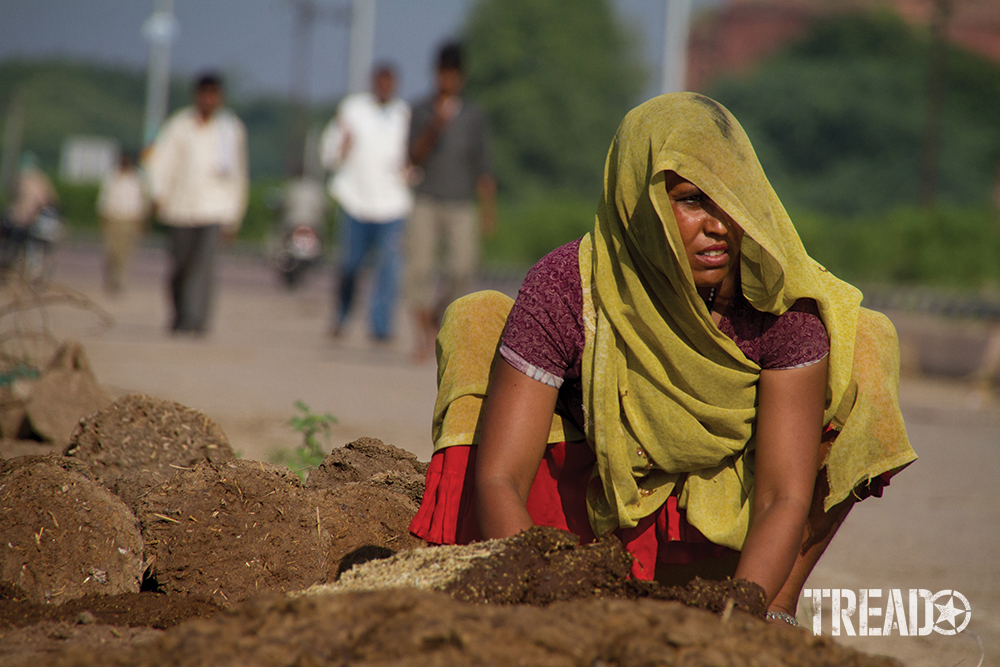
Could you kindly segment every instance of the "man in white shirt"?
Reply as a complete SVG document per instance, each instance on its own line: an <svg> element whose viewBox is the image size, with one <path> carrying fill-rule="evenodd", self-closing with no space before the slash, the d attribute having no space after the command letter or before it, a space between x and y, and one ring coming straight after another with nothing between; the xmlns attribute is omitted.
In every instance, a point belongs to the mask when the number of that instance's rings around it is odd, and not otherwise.
<svg viewBox="0 0 1000 667"><path fill-rule="evenodd" d="M141 172L137 169L132 156L126 151L120 155L118 168L103 179L96 204L105 248L105 262L104 285L108 294L115 294L121 291L127 263L134 247L144 229L149 208L148 191Z"/></svg>
<svg viewBox="0 0 1000 667"><path fill-rule="evenodd" d="M391 65L380 65L374 69L372 91L348 96L341 103L335 117L328 125L321 138L321 155L324 166L335 172L330 184L330 193L340 206L340 243L342 255L338 295L339 303L335 310L331 333L339 337L353 301L357 276L365 257L372 251L375 255L376 284L370 309L371 333L376 340L387 341L392 337L399 276L403 225L412 207L412 196L406 181L407 157L407 138L410 115L409 105L395 97L396 73Z"/></svg>
<svg viewBox="0 0 1000 667"><path fill-rule="evenodd" d="M180 110L167 121L152 148L147 164L151 192L159 220L168 227L170 252L173 263L170 282L174 313L172 332L201 334L207 331L215 280L215 255L220 236L227 240L234 239L247 208L249 181L245 126L233 113L223 107L222 79L217 74L204 74L196 80L193 106Z"/></svg>

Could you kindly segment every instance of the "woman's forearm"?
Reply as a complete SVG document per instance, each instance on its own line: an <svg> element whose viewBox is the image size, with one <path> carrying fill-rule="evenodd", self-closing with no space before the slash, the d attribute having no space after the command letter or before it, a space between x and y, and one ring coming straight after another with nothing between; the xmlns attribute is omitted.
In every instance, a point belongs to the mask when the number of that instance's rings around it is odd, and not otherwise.
<svg viewBox="0 0 1000 667"><path fill-rule="evenodd" d="M495 478L480 481L476 488L476 504L481 536L485 539L509 537L532 527L533 523L527 511L525 502L512 481L499 478Z"/></svg>
<svg viewBox="0 0 1000 667"><path fill-rule="evenodd" d="M475 486L476 490L477 516L482 538L506 537L531 527L532 522L526 508L526 500L544 454L559 390L529 377L499 358L492 371L484 407L482 431L477 453Z"/></svg>
<svg viewBox="0 0 1000 667"><path fill-rule="evenodd" d="M799 499L784 499L775 501L755 515L743 548L735 576L757 583L764 588L769 606L784 584L793 566L801 545L809 507Z"/></svg>

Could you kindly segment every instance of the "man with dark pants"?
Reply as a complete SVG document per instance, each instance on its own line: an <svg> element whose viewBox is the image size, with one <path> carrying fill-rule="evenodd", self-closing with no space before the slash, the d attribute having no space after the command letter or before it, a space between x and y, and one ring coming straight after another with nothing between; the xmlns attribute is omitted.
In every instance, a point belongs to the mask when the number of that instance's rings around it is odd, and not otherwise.
<svg viewBox="0 0 1000 667"><path fill-rule="evenodd" d="M416 200L406 239L408 264L407 287L414 310L417 341L414 360L421 361L433 357L438 324L445 307L453 300L469 291L478 262L480 234L493 235L495 227L495 184L490 163L486 117L478 106L461 96L463 85L462 50L459 44L447 44L440 49L437 62L435 94L414 108L410 129L409 156L421 176L416 186ZM444 262L446 288L439 294L434 285L434 272L442 240L448 253ZM478 222L476 212L476 199L478 203Z"/></svg>
<svg viewBox="0 0 1000 667"><path fill-rule="evenodd" d="M172 265L169 283L173 306L172 332L202 334L208 330L215 283L215 257L219 241L234 239L247 207L249 184L245 128L240 120L223 106L223 86L220 76L209 73L196 79L193 106L180 110L165 124L151 150L147 163L151 191L158 218L168 229L168 244Z"/></svg>
<svg viewBox="0 0 1000 667"><path fill-rule="evenodd" d="M321 137L321 155L324 165L335 172L330 184L330 193L340 206L340 247L342 255L339 279L339 306L336 306L330 332L335 338L341 334L353 303L357 278L366 255L374 252L376 277L370 310L371 333L376 341L386 342L392 337L398 285L403 226L412 206L412 197L406 181L407 155L406 145L410 114L409 105L395 96L396 76L393 66L384 64L374 68L371 91L346 97Z"/></svg>

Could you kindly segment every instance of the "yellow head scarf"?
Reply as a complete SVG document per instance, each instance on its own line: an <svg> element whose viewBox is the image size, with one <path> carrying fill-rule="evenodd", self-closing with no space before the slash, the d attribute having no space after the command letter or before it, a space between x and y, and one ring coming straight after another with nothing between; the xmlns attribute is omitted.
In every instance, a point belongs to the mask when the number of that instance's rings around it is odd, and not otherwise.
<svg viewBox="0 0 1000 667"><path fill-rule="evenodd" d="M745 232L741 248L742 293L757 310L780 315L800 298L814 298L831 341L825 422L854 413L884 418L889 425L878 438L860 431L857 438L840 438L830 461L845 461L829 473L832 488L827 507L846 497L858 481L913 461L896 401L898 362L880 365L881 376L862 382L852 378L861 293L838 279L807 255L791 221L764 174L746 134L728 110L707 97L687 92L656 97L630 112L620 126L607 157L604 187L594 231L581 242L580 264L584 290L585 345L582 372L586 436L596 452L600 484L590 484L588 500L591 522L598 535L631 525L658 509L677 487L689 521L712 541L740 550L748 528L753 475L752 456L759 367L717 328L696 289L665 187L665 172L673 171L693 183L736 221ZM880 415L874 410L852 410L854 398L865 403L869 394L863 383L893 415ZM878 340L891 354L896 338L889 324L887 340Z"/></svg>

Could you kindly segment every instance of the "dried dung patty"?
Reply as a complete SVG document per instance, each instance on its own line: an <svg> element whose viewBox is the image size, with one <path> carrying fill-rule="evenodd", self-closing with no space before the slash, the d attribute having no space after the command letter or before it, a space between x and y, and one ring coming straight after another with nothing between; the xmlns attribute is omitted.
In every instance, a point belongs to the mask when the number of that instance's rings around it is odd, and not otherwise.
<svg viewBox="0 0 1000 667"><path fill-rule="evenodd" d="M153 471L166 480L178 469L190 467L202 461L218 463L233 460L235 456L225 435L217 424L200 412L177 403L140 394L131 394L116 401L106 408L81 421L65 451L65 455L79 458L89 463L100 481L110 487L119 478L141 470Z"/></svg>
<svg viewBox="0 0 1000 667"><path fill-rule="evenodd" d="M61 456L30 456L11 459L0 464L0 523L3 527L3 540L0 544L0 582L34 603L60 603L89 594L113 594L139 591L144 569L142 540L135 517L122 501L90 477L86 464Z"/></svg>

